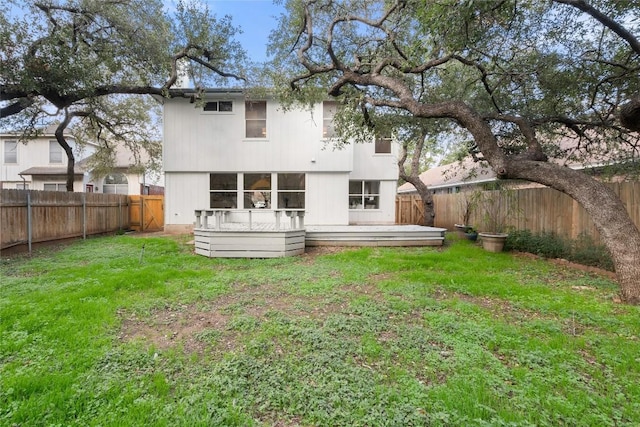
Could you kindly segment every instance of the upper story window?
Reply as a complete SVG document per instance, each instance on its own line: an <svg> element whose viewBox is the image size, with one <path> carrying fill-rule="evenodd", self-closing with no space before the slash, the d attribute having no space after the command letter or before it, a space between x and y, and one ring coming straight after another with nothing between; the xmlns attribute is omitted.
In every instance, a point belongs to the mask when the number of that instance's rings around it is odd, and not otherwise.
<svg viewBox="0 0 640 427"><path fill-rule="evenodd" d="M238 182L237 173L212 173L210 176L210 208L237 208L238 195L237 194Z"/></svg>
<svg viewBox="0 0 640 427"><path fill-rule="evenodd" d="M62 148L57 141L53 140L49 141L49 163L54 164L60 164L63 162L62 157Z"/></svg>
<svg viewBox="0 0 640 427"><path fill-rule="evenodd" d="M209 101L204 104L203 109L204 112L233 112L233 101Z"/></svg>
<svg viewBox="0 0 640 427"><path fill-rule="evenodd" d="M4 141L4 164L17 164L17 141Z"/></svg>
<svg viewBox="0 0 640 427"><path fill-rule="evenodd" d="M266 108L266 101L246 101L245 104L246 138L266 138L267 133Z"/></svg>
<svg viewBox="0 0 640 427"><path fill-rule="evenodd" d="M390 135L380 135L376 136L375 143L375 154L391 154L391 143L392 139Z"/></svg>
<svg viewBox="0 0 640 427"><path fill-rule="evenodd" d="M337 102L333 101L323 101L323 138L331 138L337 136L333 120L337 110Z"/></svg>

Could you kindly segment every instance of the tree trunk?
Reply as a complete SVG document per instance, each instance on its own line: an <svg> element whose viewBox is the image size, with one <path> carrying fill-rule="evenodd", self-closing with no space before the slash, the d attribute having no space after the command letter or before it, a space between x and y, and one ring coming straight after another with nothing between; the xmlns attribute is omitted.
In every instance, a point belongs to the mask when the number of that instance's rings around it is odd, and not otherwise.
<svg viewBox="0 0 640 427"><path fill-rule="evenodd" d="M601 182L579 171L546 162L528 161L518 160L506 163L506 176L540 183L560 191L568 195L578 202L589 214L599 232L604 243L612 256L623 300L632 304L640 304L640 231L631 219L623 203L614 191Z"/></svg>
<svg viewBox="0 0 640 427"><path fill-rule="evenodd" d="M64 131L70 122L71 116L67 115L62 123L60 123L56 129L55 134L56 140L66 153L67 159L66 184L66 188L68 192L74 192L75 162L75 158L72 149L66 140L64 135Z"/></svg>

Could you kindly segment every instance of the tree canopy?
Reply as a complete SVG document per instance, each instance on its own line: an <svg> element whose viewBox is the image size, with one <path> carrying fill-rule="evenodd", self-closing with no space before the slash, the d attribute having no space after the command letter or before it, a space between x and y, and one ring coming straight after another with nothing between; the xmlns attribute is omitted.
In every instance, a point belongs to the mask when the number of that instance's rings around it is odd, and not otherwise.
<svg viewBox="0 0 640 427"><path fill-rule="evenodd" d="M247 62L244 52L234 38L238 30L232 25L230 17L217 18L202 4L195 1L180 1L169 11L161 0L32 0L26 1L0 0L0 114L3 129L23 131L26 138L48 125L57 124L56 138L68 155L69 181L67 187L72 189L73 155L63 134L65 128L72 127L76 138L86 137L102 143L109 141L123 143L135 152L142 150L156 153L159 140L157 128L152 127L153 110L139 95L166 96L182 75L187 74L198 89L218 84L235 85L241 82Z"/></svg>
<svg viewBox="0 0 640 427"><path fill-rule="evenodd" d="M563 160L570 156L590 163L611 162L638 165L640 150L633 109L640 93L640 52L638 45L640 6L637 2L605 0L524 1L520 0L404 0L386 1L364 0L287 1L288 16L283 16L270 46L278 64L286 64L288 72L276 76L283 100L308 102L329 95L339 99L344 109L360 115L362 124L377 110L396 110L424 120L446 119L469 134L476 145L470 151L489 162L500 178L524 179L548 185L573 197L587 209L612 253L625 299L640 302L640 267L634 267L640 254L640 234L617 196L605 186L582 173L548 161L550 157Z"/></svg>

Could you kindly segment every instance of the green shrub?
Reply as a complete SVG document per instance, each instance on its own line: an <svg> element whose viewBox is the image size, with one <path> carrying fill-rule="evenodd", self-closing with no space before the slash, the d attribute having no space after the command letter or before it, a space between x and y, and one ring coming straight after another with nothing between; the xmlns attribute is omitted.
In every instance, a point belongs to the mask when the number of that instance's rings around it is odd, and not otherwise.
<svg viewBox="0 0 640 427"><path fill-rule="evenodd" d="M612 260L608 251L604 245L597 245L591 237L585 234L581 234L577 239L569 239L551 232L544 232L535 234L528 230L518 230L510 233L505 245L505 249L532 253L547 258L561 258L584 265L593 266L613 271L614 269Z"/></svg>

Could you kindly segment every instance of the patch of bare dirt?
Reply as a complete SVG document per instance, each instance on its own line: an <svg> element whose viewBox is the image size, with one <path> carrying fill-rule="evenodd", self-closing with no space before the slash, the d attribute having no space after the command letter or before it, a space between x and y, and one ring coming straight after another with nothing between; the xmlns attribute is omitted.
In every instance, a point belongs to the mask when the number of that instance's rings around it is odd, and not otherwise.
<svg viewBox="0 0 640 427"><path fill-rule="evenodd" d="M267 284L260 286L241 285L232 293L220 297L206 304L194 304L164 307L156 309L149 317L141 318L132 313L123 311L119 314L123 317L120 339L126 342L140 340L161 350L181 346L185 352L202 354L207 351L232 351L240 346L239 335L230 324L234 317L239 315L246 316L265 322L269 313L277 312L292 316L314 319L323 319L333 313L343 311L344 305L339 302L327 301L323 298L314 296L292 295L284 292L276 286Z"/></svg>

